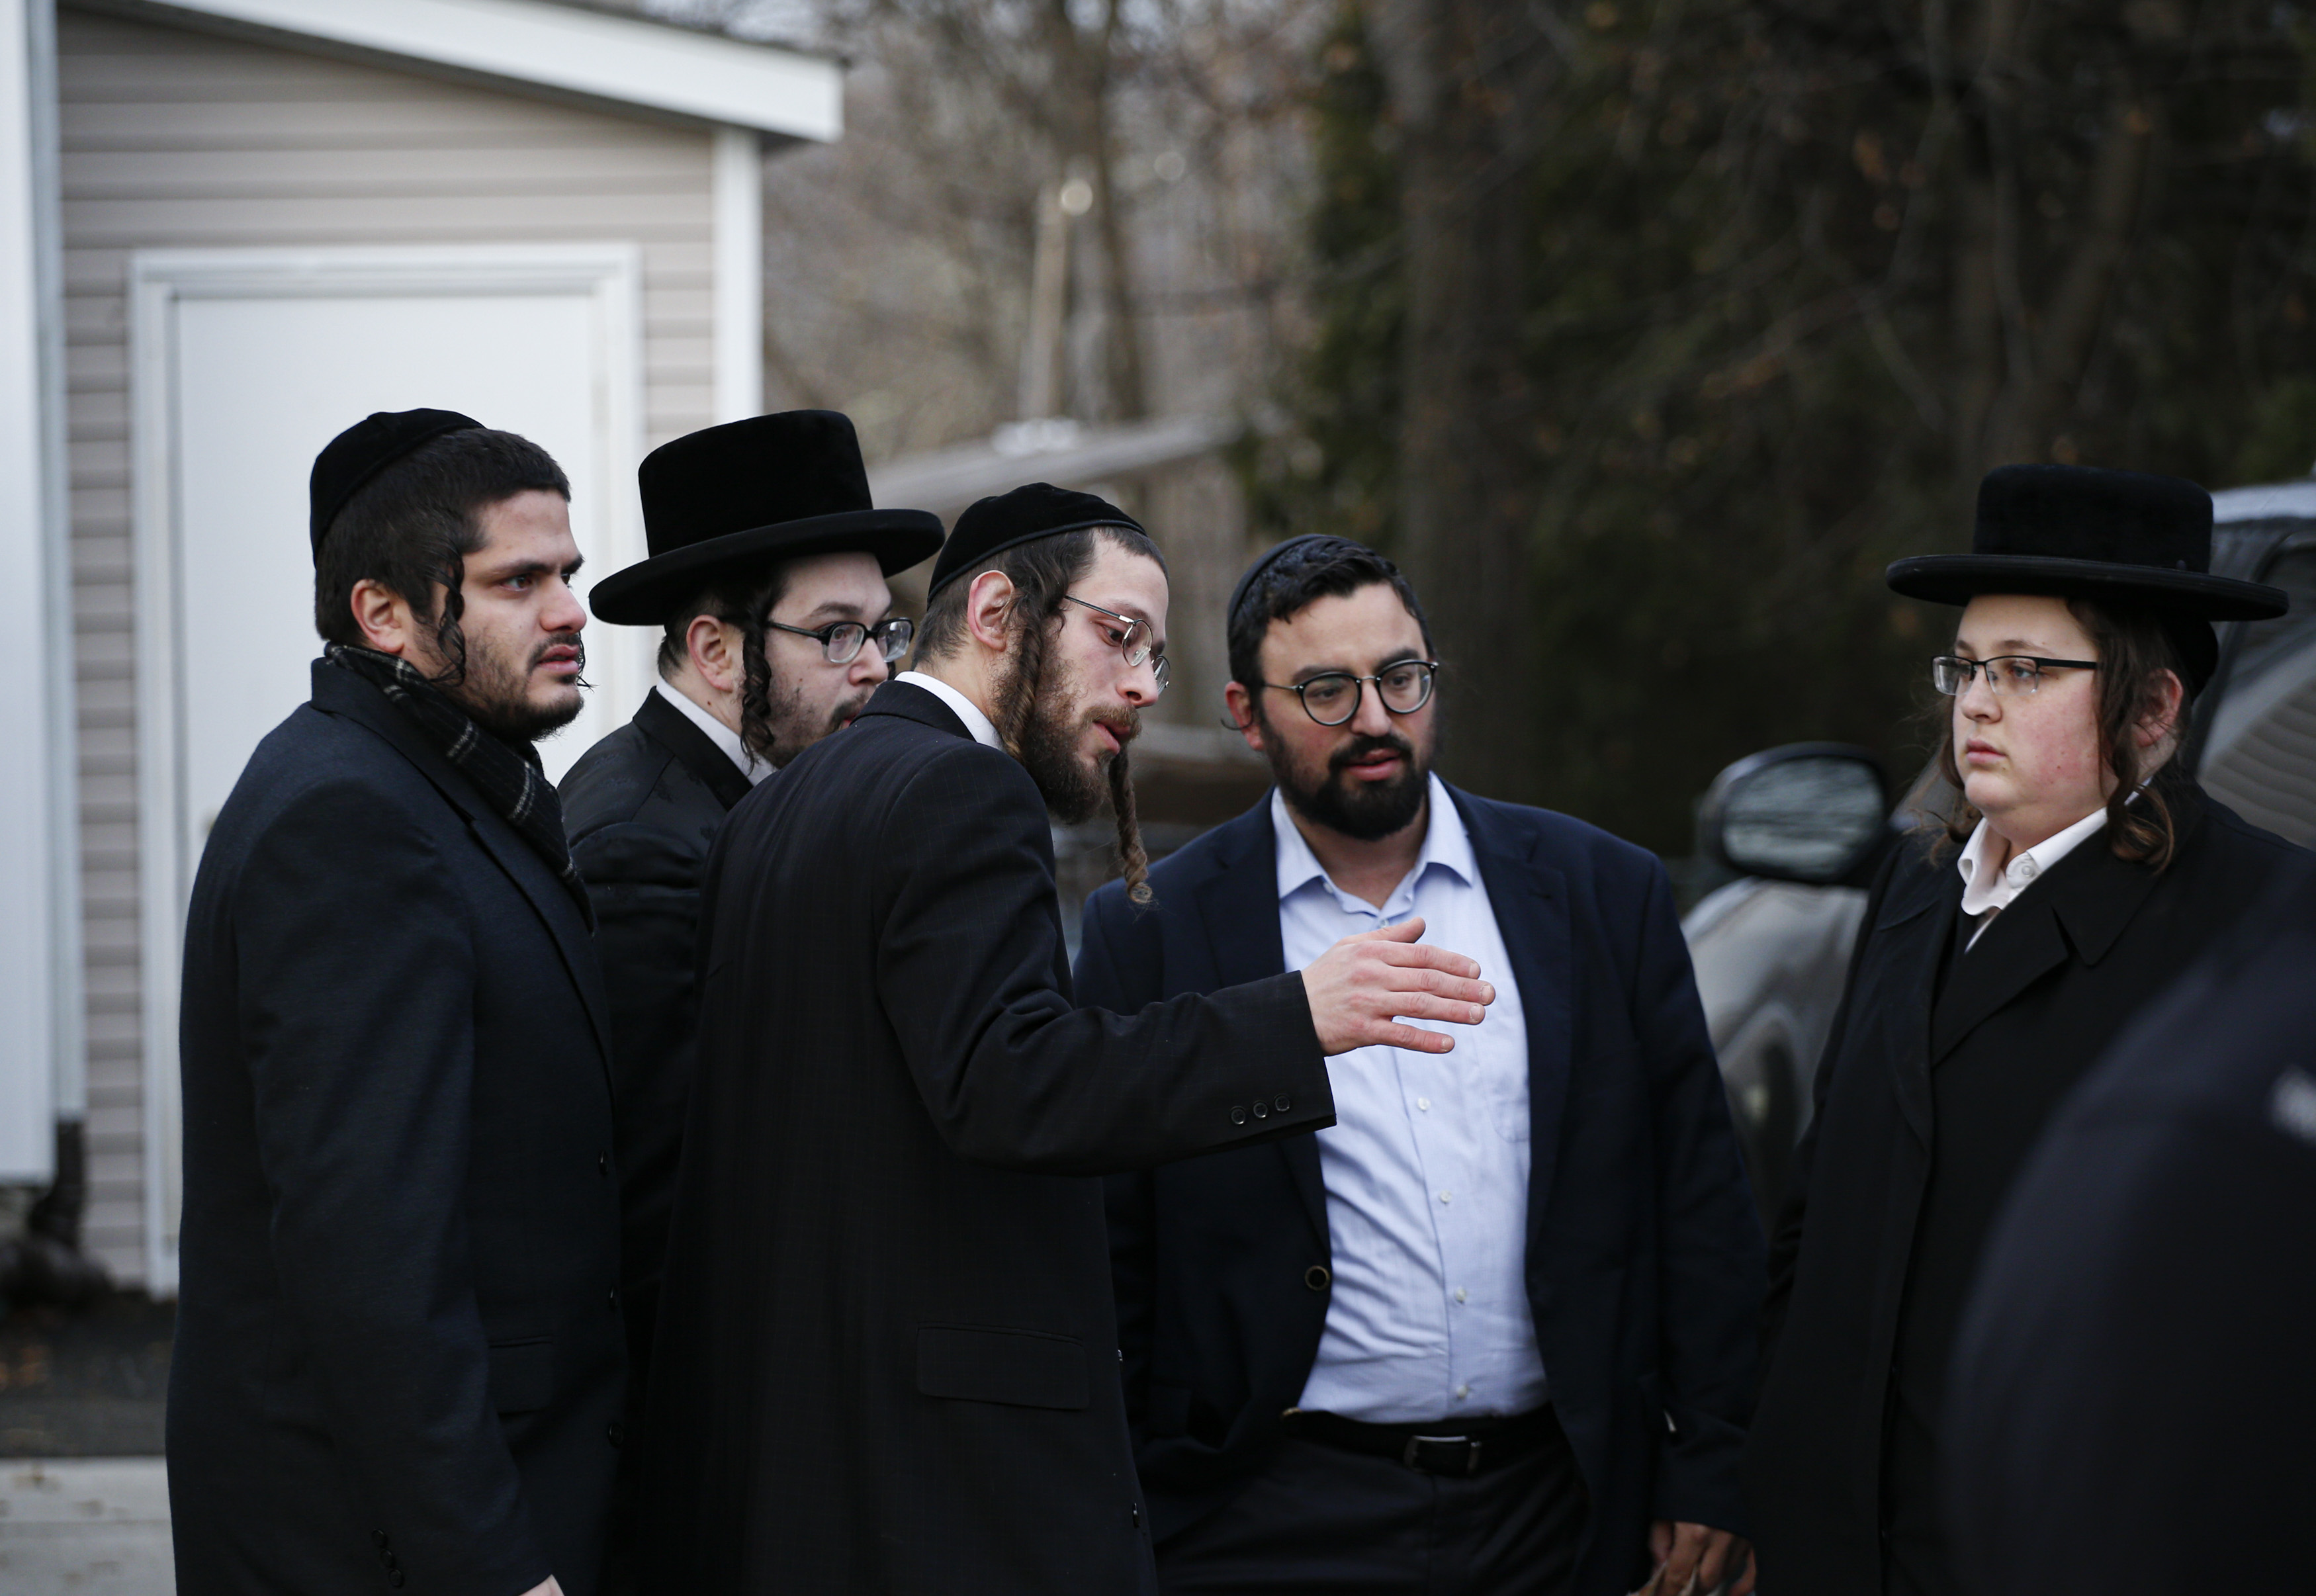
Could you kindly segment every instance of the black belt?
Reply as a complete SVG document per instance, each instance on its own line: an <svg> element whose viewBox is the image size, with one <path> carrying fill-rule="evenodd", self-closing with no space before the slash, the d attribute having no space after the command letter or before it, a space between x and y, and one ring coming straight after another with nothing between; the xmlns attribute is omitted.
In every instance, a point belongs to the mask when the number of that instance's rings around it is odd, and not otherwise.
<svg viewBox="0 0 2316 1596"><path fill-rule="evenodd" d="M1282 1416L1283 1426L1289 1435L1340 1449L1387 1458L1420 1473L1466 1478L1537 1450L1559 1431L1549 1404L1522 1414L1501 1419L1400 1424L1366 1422L1323 1411L1288 1408Z"/></svg>

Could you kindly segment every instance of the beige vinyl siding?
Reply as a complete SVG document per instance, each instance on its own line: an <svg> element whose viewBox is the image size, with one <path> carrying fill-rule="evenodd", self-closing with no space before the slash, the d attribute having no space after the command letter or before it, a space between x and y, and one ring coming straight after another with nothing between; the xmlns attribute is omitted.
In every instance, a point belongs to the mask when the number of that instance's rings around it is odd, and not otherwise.
<svg viewBox="0 0 2316 1596"><path fill-rule="evenodd" d="M644 421L647 447L708 424L713 396L710 135L290 50L65 9L58 20L80 796L87 958L91 1249L125 1282L141 1281L145 1267L140 978L175 980L176 972L140 969L138 930L126 279L129 254L141 248L635 241L643 257ZM280 558L305 558L300 528L286 528Z"/></svg>

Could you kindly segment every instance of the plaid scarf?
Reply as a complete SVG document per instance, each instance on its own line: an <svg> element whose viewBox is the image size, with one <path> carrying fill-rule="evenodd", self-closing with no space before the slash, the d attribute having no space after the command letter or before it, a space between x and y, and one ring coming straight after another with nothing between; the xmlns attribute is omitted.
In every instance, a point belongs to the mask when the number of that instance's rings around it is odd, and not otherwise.
<svg viewBox="0 0 2316 1596"><path fill-rule="evenodd" d="M526 743L518 749L485 732L468 715L407 661L384 653L332 643L325 647L328 661L371 683L397 706L557 874L579 905L591 931L595 922L583 883L572 861L557 789L546 780L536 748Z"/></svg>

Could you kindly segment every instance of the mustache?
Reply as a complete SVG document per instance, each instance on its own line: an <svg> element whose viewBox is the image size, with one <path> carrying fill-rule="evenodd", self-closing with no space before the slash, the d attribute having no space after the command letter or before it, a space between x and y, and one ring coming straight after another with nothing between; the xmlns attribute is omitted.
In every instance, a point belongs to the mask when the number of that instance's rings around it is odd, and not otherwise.
<svg viewBox="0 0 2316 1596"><path fill-rule="evenodd" d="M1140 719L1139 711L1128 707L1103 706L1089 713L1086 718L1089 724L1100 724L1116 735L1122 747L1138 736Z"/></svg>
<svg viewBox="0 0 2316 1596"><path fill-rule="evenodd" d="M594 684L587 680L584 674L587 662L586 648L581 634L575 632L551 637L536 649L530 662L530 668L533 669L544 663L548 653L558 648L567 648L573 651L576 669L572 680L575 686L591 690Z"/></svg>
<svg viewBox="0 0 2316 1596"><path fill-rule="evenodd" d="M1329 764L1330 774L1340 773L1351 765L1376 753L1391 753L1413 764L1412 745L1394 732L1378 736L1359 736L1330 756Z"/></svg>

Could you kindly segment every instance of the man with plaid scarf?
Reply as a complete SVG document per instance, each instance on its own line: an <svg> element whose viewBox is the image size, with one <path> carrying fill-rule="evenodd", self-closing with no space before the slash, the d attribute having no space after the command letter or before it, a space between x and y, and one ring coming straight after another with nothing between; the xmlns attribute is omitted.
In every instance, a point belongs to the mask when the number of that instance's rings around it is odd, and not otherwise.
<svg viewBox="0 0 2316 1596"><path fill-rule="evenodd" d="M558 800L531 745L579 711L584 613L568 584L578 566L564 474L537 445L444 410L373 415L329 444L312 474L316 624L326 650L313 668L313 696L258 746L209 834L190 903L181 1021L184 1119L182 1285L167 1432L178 1585L185 1591L416 1589L454 1596L585 1595L596 1590L625 1379L606 1015L587 900L568 855Z"/></svg>

